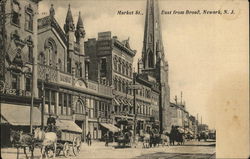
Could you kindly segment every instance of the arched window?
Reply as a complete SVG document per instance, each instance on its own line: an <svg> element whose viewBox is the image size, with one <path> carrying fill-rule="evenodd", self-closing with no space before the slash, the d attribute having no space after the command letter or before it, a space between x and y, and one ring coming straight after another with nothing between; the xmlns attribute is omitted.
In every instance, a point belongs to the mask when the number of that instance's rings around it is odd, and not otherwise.
<svg viewBox="0 0 250 159"><path fill-rule="evenodd" d="M47 65L50 65L56 67L56 65L55 61L57 61L57 47L55 42L52 38L48 38L45 42L44 48L45 48L46 57L48 58L46 58L47 62L46 60Z"/></svg>
<svg viewBox="0 0 250 159"><path fill-rule="evenodd" d="M154 62L153 52L150 50L149 49L148 56L148 66L149 68L153 68L154 65L153 60Z"/></svg>
<svg viewBox="0 0 250 159"><path fill-rule="evenodd" d="M85 114L86 113L86 109L84 103L81 99L78 99L76 103L76 113L83 114Z"/></svg>

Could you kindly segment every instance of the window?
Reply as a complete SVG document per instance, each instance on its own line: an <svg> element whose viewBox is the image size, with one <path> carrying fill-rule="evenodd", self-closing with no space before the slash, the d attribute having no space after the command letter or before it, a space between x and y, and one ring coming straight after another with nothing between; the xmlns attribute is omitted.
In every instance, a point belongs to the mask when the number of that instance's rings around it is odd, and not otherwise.
<svg viewBox="0 0 250 159"><path fill-rule="evenodd" d="M98 116L98 101L94 101L94 117L97 118Z"/></svg>
<svg viewBox="0 0 250 159"><path fill-rule="evenodd" d="M51 104L54 105L55 105L55 94L56 92L55 91L51 91Z"/></svg>
<svg viewBox="0 0 250 159"><path fill-rule="evenodd" d="M101 65L100 76L102 77L106 77L107 68L106 59L107 58L102 58L101 61Z"/></svg>
<svg viewBox="0 0 250 159"><path fill-rule="evenodd" d="M12 74L12 82L11 86L12 84L12 89L17 89L18 91L19 87L19 82L20 84L19 78L17 74Z"/></svg>
<svg viewBox="0 0 250 159"><path fill-rule="evenodd" d="M68 94L68 104L67 115L71 115L72 114L71 110L73 109L71 109L72 103L72 95L70 94Z"/></svg>
<svg viewBox="0 0 250 159"><path fill-rule="evenodd" d="M117 90L117 81L118 80L114 79L114 89Z"/></svg>
<svg viewBox="0 0 250 159"><path fill-rule="evenodd" d="M33 61L33 47L32 46L28 46L28 60L31 64Z"/></svg>
<svg viewBox="0 0 250 159"><path fill-rule="evenodd" d="M20 13L20 7L18 2L17 1L13 1L12 6L12 12L11 16L12 14L11 22L16 25L19 26L20 24L20 17L19 19Z"/></svg>
<svg viewBox="0 0 250 159"><path fill-rule="evenodd" d="M128 75L128 64L126 64L125 67L125 75L129 76Z"/></svg>
<svg viewBox="0 0 250 159"><path fill-rule="evenodd" d="M118 62L118 72L121 72L121 64L122 63Z"/></svg>
<svg viewBox="0 0 250 159"><path fill-rule="evenodd" d="M33 31L33 17L31 13L26 12L25 17L25 29L30 30L28 31Z"/></svg>
<svg viewBox="0 0 250 159"><path fill-rule="evenodd" d="M26 78L25 85L26 88L24 89L27 91L31 91L31 79L30 78Z"/></svg>
<svg viewBox="0 0 250 159"><path fill-rule="evenodd" d="M69 56L67 59L67 72L70 73L71 73L71 58Z"/></svg>
<svg viewBox="0 0 250 159"><path fill-rule="evenodd" d="M62 93L59 93L59 106L62 106Z"/></svg>
<svg viewBox="0 0 250 159"><path fill-rule="evenodd" d="M64 105L62 106L67 107L68 103L67 105L67 95L68 94L64 93Z"/></svg>
<svg viewBox="0 0 250 159"><path fill-rule="evenodd" d="M148 66L149 68L153 68L154 66L153 60L154 60L153 54L151 50L149 50L148 55Z"/></svg>
<svg viewBox="0 0 250 159"><path fill-rule="evenodd" d="M123 64L122 62L121 69L121 73L124 74L125 74L125 69Z"/></svg>
<svg viewBox="0 0 250 159"><path fill-rule="evenodd" d="M118 71L117 70L117 62L115 58L114 60L114 70Z"/></svg>

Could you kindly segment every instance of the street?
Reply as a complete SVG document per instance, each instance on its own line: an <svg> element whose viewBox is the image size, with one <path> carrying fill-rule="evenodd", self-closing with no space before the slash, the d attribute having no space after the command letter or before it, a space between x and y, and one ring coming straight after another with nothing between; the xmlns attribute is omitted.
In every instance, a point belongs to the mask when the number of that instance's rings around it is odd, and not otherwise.
<svg viewBox="0 0 250 159"><path fill-rule="evenodd" d="M104 159L107 158L111 158L142 159L163 159L167 158L176 159L183 159L181 158L190 159L197 158L202 159L206 159L215 158L215 142L209 141L211 142L207 142L201 141L202 142L194 141L188 141L182 146L174 146L166 147L168 146L163 147L161 146L153 148L146 148L148 149L143 148L141 143L135 148L116 148L116 143L112 143L107 147L104 146L105 142L93 142L92 146L87 146L86 143L82 144L81 152L78 156L74 156L72 151L69 159L89 159L100 158ZM1 151L1 155L3 159L11 159L16 158L16 149L12 148L3 148ZM25 159L25 157L22 150L20 150L20 154L19 159ZM39 151L37 148L35 151L35 159L39 158ZM62 153L55 159L65 158Z"/></svg>

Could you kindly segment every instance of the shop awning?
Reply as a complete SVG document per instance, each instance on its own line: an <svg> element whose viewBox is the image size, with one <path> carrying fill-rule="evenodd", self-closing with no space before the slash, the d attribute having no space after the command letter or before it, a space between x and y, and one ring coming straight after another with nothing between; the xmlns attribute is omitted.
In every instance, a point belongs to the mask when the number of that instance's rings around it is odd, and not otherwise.
<svg viewBox="0 0 250 159"><path fill-rule="evenodd" d="M116 105L120 105L120 103L115 97L114 99L114 104Z"/></svg>
<svg viewBox="0 0 250 159"><path fill-rule="evenodd" d="M120 129L115 126L111 124L105 123L100 123L100 125L113 132L118 132Z"/></svg>
<svg viewBox="0 0 250 159"><path fill-rule="evenodd" d="M133 105L131 101L128 101L128 105L131 107L133 107Z"/></svg>
<svg viewBox="0 0 250 159"><path fill-rule="evenodd" d="M56 122L56 126L60 127L59 128L59 129L64 130L75 132L82 133L82 129L73 121L69 120L58 120L57 118Z"/></svg>
<svg viewBox="0 0 250 159"><path fill-rule="evenodd" d="M2 115L0 120L1 124L8 124L8 122Z"/></svg>
<svg viewBox="0 0 250 159"><path fill-rule="evenodd" d="M1 119L3 118L10 124L16 126L26 126L30 125L30 106L19 105L11 104L1 103ZM41 114L40 110L36 107L34 107L33 110L33 119L32 124L36 126L42 125L41 124ZM1 122L2 124L2 119Z"/></svg>

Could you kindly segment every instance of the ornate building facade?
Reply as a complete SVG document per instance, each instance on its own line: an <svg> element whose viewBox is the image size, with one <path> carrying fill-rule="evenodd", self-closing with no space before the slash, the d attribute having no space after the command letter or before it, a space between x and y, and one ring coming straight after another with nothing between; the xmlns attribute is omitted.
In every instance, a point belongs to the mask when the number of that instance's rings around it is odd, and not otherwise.
<svg viewBox="0 0 250 159"><path fill-rule="evenodd" d="M133 122L133 91L127 88L131 85L133 80L133 74L132 70L133 58L137 52L131 49L129 45L129 39L120 42L116 36L111 37L111 32L99 32L98 35L98 39L89 39L85 44L86 55L88 55L91 62L90 67L92 71L89 74L89 78L93 80L110 86L113 88L112 93L113 96L111 111L112 109L113 123L123 129L124 125L128 125L132 126Z"/></svg>
<svg viewBox="0 0 250 159"><path fill-rule="evenodd" d="M38 50L38 79L39 97L42 98L43 83L45 88L44 111L46 117L49 114L58 115L60 119L65 119L73 121L83 130L82 134L85 139L87 133L90 132L94 140L102 137L102 132L100 129L100 121L107 120L111 120L110 114L111 110L110 108L112 101L111 87L95 81L92 81L88 78L90 66L89 57L85 56L84 43L85 31L80 12L79 14L77 23L75 28L75 26L70 6L69 6L64 26L64 32L61 28L54 17L55 13L52 4L50 11L50 15L38 20L38 43L39 41Z"/></svg>
<svg viewBox="0 0 250 159"><path fill-rule="evenodd" d="M1 27L0 25L1 33L1 52L0 86L0 94L1 116L1 129L5 130L0 132L4 139L9 137L9 127L16 128L21 125L24 130L29 131L30 119L30 106L33 102L34 107L33 122L34 125L39 125L39 109L37 108L40 102L38 98L37 81L37 66L35 65L37 62L37 19L38 1L34 0L9 0L0 2L1 12ZM32 92L34 97L32 102ZM12 124L10 126L6 123Z"/></svg>

